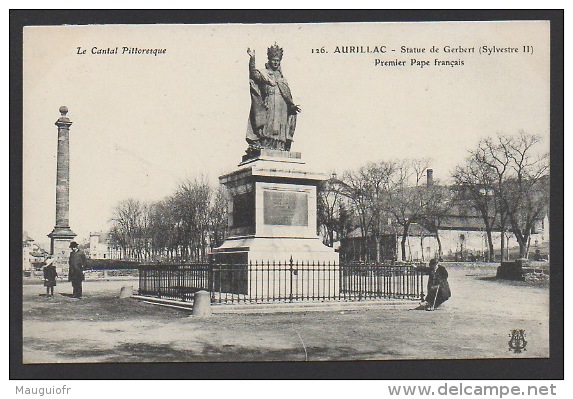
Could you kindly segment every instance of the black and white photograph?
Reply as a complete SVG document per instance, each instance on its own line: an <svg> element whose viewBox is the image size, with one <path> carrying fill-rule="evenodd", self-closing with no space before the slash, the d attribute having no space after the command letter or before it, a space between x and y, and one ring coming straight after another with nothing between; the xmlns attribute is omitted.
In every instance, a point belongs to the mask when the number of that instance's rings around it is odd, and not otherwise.
<svg viewBox="0 0 573 399"><path fill-rule="evenodd" d="M563 274L562 256L554 258L551 231L564 228L550 215L552 172L562 176L562 166L551 164L552 142L564 139L552 124L551 20L545 19L450 20L262 23L36 24L22 27L22 262L9 266L21 282L21 360L23 365L190 364L316 364L413 361L495 361L548 360L554 354L550 336L552 279Z"/></svg>

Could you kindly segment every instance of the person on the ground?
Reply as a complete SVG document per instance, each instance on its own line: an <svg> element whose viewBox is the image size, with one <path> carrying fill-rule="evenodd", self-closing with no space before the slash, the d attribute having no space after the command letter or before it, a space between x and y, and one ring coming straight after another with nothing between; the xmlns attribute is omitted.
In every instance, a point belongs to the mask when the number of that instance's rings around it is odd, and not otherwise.
<svg viewBox="0 0 573 399"><path fill-rule="evenodd" d="M53 265L54 259L50 254L46 260L43 270L44 280L44 285L46 288L46 296L53 297L54 293L54 288L57 284L56 283L56 279L58 276L55 266Z"/></svg>
<svg viewBox="0 0 573 399"><path fill-rule="evenodd" d="M431 311L437 308L451 297L451 292L448 281L448 273L446 269L437 262L436 258L429 261L429 267L423 269L429 276L427 286L427 294L425 298L425 309Z"/></svg>
<svg viewBox="0 0 573 399"><path fill-rule="evenodd" d="M83 251L80 250L77 242L72 241L69 246L71 249L69 260L69 268L68 281L72 282L73 292L72 297L78 299L82 298L82 283L85 279L84 274L84 270L87 265L87 259Z"/></svg>

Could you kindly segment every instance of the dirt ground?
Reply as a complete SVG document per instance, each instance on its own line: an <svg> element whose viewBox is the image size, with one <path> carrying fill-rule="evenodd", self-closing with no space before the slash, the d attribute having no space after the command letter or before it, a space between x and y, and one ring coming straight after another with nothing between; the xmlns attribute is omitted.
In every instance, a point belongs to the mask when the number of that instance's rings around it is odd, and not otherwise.
<svg viewBox="0 0 573 399"><path fill-rule="evenodd" d="M46 297L42 285L25 284L23 292L23 363L146 362L245 361L285 361L485 358L549 357L549 289L545 286L535 286L526 283L495 280L495 268L466 268L450 267L449 272L452 298L434 313L416 309L418 302L406 307L373 306L368 308L337 310L327 306L321 311L263 314L215 314L209 318L192 317L189 312L161 307L129 299L119 299L121 286L132 285L137 289L137 280L88 281L84 283L84 299L79 300L63 295L71 293L71 285L66 282L59 283L54 298ZM512 329L524 329L528 343L525 353L515 354L508 349L509 334Z"/></svg>

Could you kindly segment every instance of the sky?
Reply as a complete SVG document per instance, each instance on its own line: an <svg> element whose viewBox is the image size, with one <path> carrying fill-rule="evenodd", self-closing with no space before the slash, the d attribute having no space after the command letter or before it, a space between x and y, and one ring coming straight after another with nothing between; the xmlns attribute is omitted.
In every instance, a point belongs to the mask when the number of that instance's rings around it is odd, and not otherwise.
<svg viewBox="0 0 573 399"><path fill-rule="evenodd" d="M66 104L72 124L70 134L70 225L81 241L94 231L106 230L113 206L127 197L151 202L169 196L183 179L204 176L216 185L218 176L236 168L246 148L245 135L250 104L247 47L256 50L258 68L265 64L267 47L276 43L284 49L282 68L296 103L301 106L292 151L299 151L311 170L328 173L358 168L366 163L399 158L430 158L435 178L445 181L479 139L499 133L516 134L521 130L543 136L543 152L549 149L549 26L547 22L505 22L281 24L275 25L125 25L26 27L24 33L23 229L39 243L46 243L55 223L55 193L58 108ZM166 49L165 55L121 54L123 47ZM518 53L479 54L481 46L519 49ZM386 53L342 53L347 46L384 49ZM404 67L374 65L377 58L383 61L400 60L406 63ZM435 66L435 59L462 62L463 66ZM91 54L93 48L118 49L120 54ZM474 49L474 53L444 53L445 47ZM401 53L402 46L426 50L422 53ZM411 59L429 61L430 66L411 65ZM523 53L523 46L533 47L533 53ZM429 53L434 45L440 52Z"/></svg>

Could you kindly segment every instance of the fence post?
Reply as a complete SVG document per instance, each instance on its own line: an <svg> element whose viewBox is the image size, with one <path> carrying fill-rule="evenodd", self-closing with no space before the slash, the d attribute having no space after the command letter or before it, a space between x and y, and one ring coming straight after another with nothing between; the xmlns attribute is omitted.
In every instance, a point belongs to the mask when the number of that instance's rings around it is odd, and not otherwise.
<svg viewBox="0 0 573 399"><path fill-rule="evenodd" d="M158 287L157 294L159 298L161 298L162 288L161 286L162 282L162 270L160 267L158 270Z"/></svg>
<svg viewBox="0 0 573 399"><path fill-rule="evenodd" d="M208 272L207 279L207 285L208 289L210 292L211 302L214 302L215 298L214 276L214 263L210 262L207 266L208 267L207 274Z"/></svg>
<svg viewBox="0 0 573 399"><path fill-rule="evenodd" d="M339 280L338 291L337 293L335 289L335 298L339 300L341 299L342 295L341 296L343 288L342 283L343 267L342 262L339 262L338 269L338 278ZM335 268L335 272L336 270L336 262L334 262Z"/></svg>
<svg viewBox="0 0 573 399"><path fill-rule="evenodd" d="M290 269L290 288L289 299L291 303L293 300L293 286L292 288L293 282L293 260L292 255L291 255L289 263Z"/></svg>
<svg viewBox="0 0 573 399"><path fill-rule="evenodd" d="M425 296L424 293L423 275L424 275L421 270L418 270L417 272L419 277L420 289L421 293L420 294L420 300L423 301Z"/></svg>

